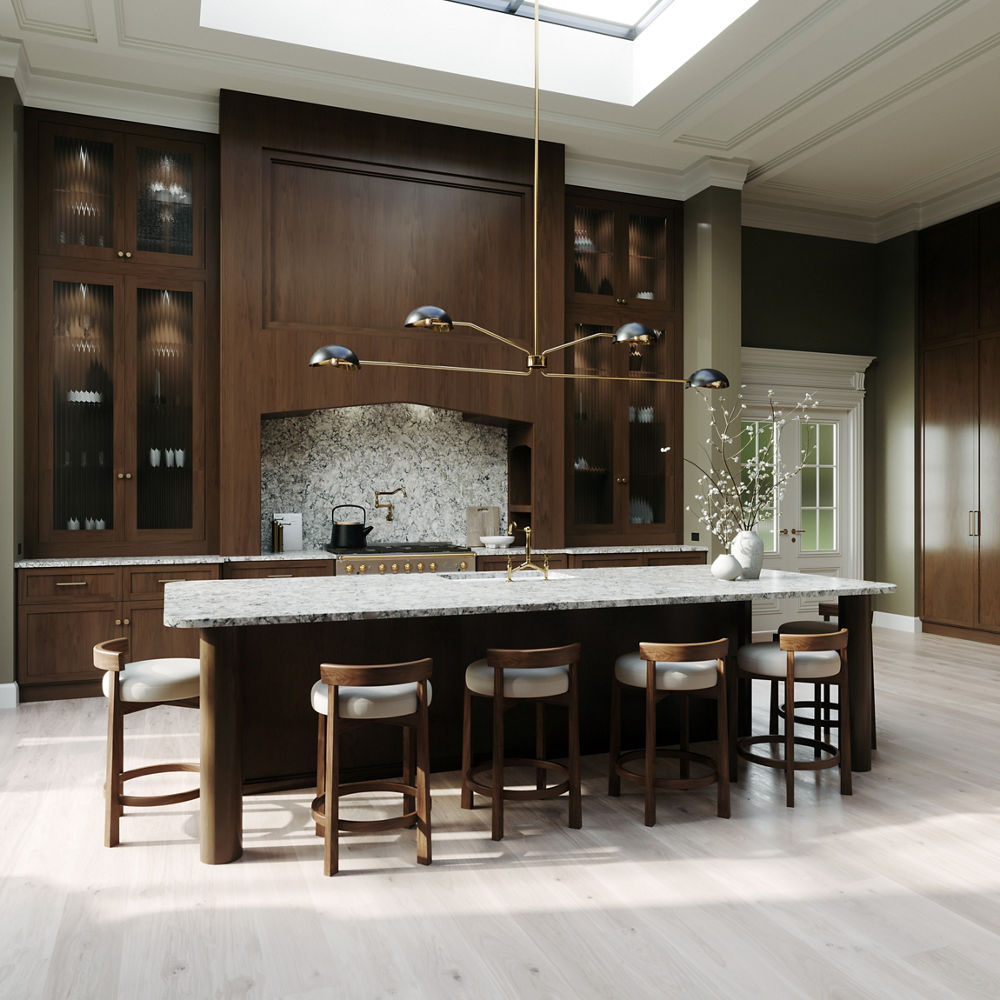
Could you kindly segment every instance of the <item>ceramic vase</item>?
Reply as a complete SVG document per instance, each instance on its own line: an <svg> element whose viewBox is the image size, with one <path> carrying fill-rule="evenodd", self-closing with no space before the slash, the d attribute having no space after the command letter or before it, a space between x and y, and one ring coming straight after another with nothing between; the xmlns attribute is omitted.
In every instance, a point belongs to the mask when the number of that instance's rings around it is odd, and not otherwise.
<svg viewBox="0 0 1000 1000"><path fill-rule="evenodd" d="M743 569L740 563L733 555L724 554L717 557L711 566L711 572L714 577L721 580L730 581L735 581L741 576Z"/></svg>
<svg viewBox="0 0 1000 1000"><path fill-rule="evenodd" d="M730 552L737 560L743 568L742 575L744 579L758 579L761 571L763 558L763 543L761 539L755 532L745 530L739 532L733 539L730 546Z"/></svg>

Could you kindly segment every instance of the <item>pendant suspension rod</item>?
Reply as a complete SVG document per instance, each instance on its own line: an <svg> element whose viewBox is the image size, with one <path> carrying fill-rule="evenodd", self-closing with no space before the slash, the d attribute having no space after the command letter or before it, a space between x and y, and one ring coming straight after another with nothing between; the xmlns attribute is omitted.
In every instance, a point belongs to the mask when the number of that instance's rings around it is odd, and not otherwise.
<svg viewBox="0 0 1000 1000"><path fill-rule="evenodd" d="M539 6L540 0L535 0L534 5L534 145L533 168L533 334L534 354L539 355L539 312L538 289L538 199L539 173Z"/></svg>

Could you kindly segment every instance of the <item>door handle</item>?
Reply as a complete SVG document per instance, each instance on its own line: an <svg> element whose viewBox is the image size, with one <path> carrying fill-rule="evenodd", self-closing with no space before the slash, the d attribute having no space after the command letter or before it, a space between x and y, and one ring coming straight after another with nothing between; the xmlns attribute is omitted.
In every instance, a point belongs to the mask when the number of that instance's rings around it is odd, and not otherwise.
<svg viewBox="0 0 1000 1000"><path fill-rule="evenodd" d="M969 510L969 537L978 537L980 534L980 510Z"/></svg>

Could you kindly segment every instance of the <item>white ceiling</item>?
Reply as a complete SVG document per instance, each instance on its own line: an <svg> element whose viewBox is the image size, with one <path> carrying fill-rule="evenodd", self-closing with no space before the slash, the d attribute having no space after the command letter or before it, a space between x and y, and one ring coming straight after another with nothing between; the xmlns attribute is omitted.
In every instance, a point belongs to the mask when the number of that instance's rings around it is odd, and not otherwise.
<svg viewBox="0 0 1000 1000"><path fill-rule="evenodd" d="M685 199L710 184L743 188L744 224L875 242L1000 200L1000 2L996 0L760 0L729 28L634 105L546 89L544 37L540 134L566 145L568 182ZM217 91L226 88L513 134L532 134L531 86L474 78L456 71L462 63L446 9L474 17L483 64L506 60L531 67L530 21L437 0L321 0L334 36L352 8L365 13L368 48L347 53L201 27L199 0L0 0L0 75L13 76L27 105L206 130L217 128ZM422 66L390 61L372 38L381 39L378 27L419 11L421 30L403 34L416 44L421 33L437 39ZM585 74L611 92L616 65L597 44L580 42Z"/></svg>

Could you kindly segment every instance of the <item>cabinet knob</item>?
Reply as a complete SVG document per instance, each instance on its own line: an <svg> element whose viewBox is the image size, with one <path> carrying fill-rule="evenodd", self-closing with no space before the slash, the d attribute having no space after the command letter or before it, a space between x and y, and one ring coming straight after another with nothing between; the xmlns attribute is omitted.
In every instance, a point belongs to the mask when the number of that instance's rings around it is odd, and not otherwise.
<svg viewBox="0 0 1000 1000"><path fill-rule="evenodd" d="M628 480L624 477L617 477L616 482L620 485L628 485Z"/></svg>
<svg viewBox="0 0 1000 1000"><path fill-rule="evenodd" d="M422 573L424 569L424 566L422 562L417 563L417 569L418 573Z"/></svg>
<svg viewBox="0 0 1000 1000"><path fill-rule="evenodd" d="M348 575L352 574L354 569L353 564L348 563L345 568Z"/></svg>
<svg viewBox="0 0 1000 1000"><path fill-rule="evenodd" d="M118 472L117 477L119 480L123 480L125 477L123 473L119 473Z"/></svg>
<svg viewBox="0 0 1000 1000"><path fill-rule="evenodd" d="M120 619L115 619L114 623L117 627L122 625L122 620Z"/></svg>
<svg viewBox="0 0 1000 1000"><path fill-rule="evenodd" d="M130 625L130 619L126 618L125 618L122 623L122 624L126 626Z"/></svg>
<svg viewBox="0 0 1000 1000"><path fill-rule="evenodd" d="M467 564L465 561L461 561L460 564L460 570L464 572L467 568Z"/></svg>
<svg viewBox="0 0 1000 1000"><path fill-rule="evenodd" d="M366 573L367 565L363 563L361 563L358 568L359 575L362 575Z"/></svg>
<svg viewBox="0 0 1000 1000"><path fill-rule="evenodd" d="M397 563L393 563L391 566L391 570L393 574L399 573L398 572L398 568L399 568Z"/></svg>
<svg viewBox="0 0 1000 1000"><path fill-rule="evenodd" d="M124 251L120 250L117 253L118 258L124 258L125 254Z"/></svg>
<svg viewBox="0 0 1000 1000"><path fill-rule="evenodd" d="M130 473L125 473L124 478L127 480L131 480L134 476Z"/></svg>

